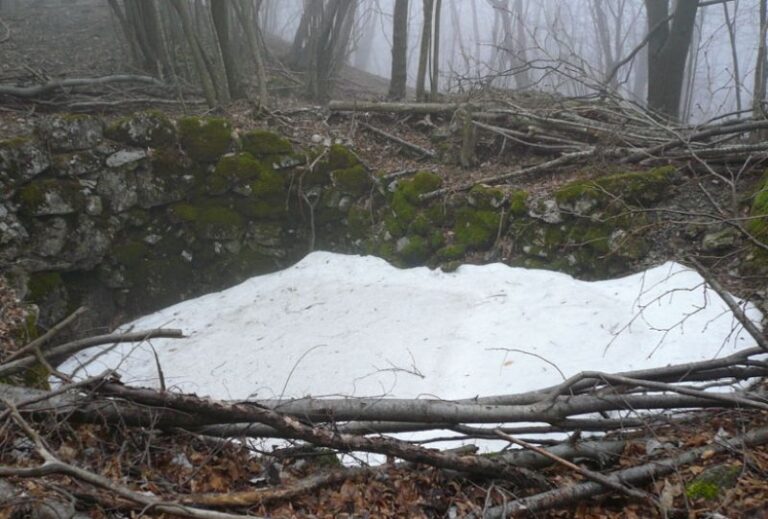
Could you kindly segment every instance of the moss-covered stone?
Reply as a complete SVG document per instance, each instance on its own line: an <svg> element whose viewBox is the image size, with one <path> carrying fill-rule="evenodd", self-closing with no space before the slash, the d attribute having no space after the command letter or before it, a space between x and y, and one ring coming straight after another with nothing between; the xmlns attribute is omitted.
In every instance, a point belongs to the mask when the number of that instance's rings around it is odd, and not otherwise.
<svg viewBox="0 0 768 519"><path fill-rule="evenodd" d="M265 130L252 130L241 135L241 146L243 151L259 158L277 155L285 155L293 153L293 148L289 140L275 133Z"/></svg>
<svg viewBox="0 0 768 519"><path fill-rule="evenodd" d="M208 117L184 117L178 123L180 140L182 147L191 158L200 162L214 162L228 151L232 144L232 129L227 119Z"/></svg>
<svg viewBox="0 0 768 519"><path fill-rule="evenodd" d="M340 144L335 144L330 147L327 168L328 171L333 171L351 168L358 165L359 161L353 152L352 152L346 147Z"/></svg>
<svg viewBox="0 0 768 519"><path fill-rule="evenodd" d="M463 258L467 251L465 246L456 244L443 247L436 251L435 255L439 260L444 261L454 261Z"/></svg>
<svg viewBox="0 0 768 519"><path fill-rule="evenodd" d="M391 197L390 206L396 217L399 220L407 225L415 218L420 206L424 205L419 198L420 195L437 189L442 185L442 179L438 176L429 172L419 172L412 179L399 182L394 192Z"/></svg>
<svg viewBox="0 0 768 519"><path fill-rule="evenodd" d="M527 215L528 209L528 193L523 190L514 190L509 193L509 212L512 217L521 217Z"/></svg>
<svg viewBox="0 0 768 519"><path fill-rule="evenodd" d="M103 124L101 120L94 116L83 114L64 114L58 113L37 121L35 132L46 145L54 152L83 150L95 147L103 138Z"/></svg>
<svg viewBox="0 0 768 519"><path fill-rule="evenodd" d="M128 241L114 246L111 252L111 255L118 263L130 268L136 267L148 256L149 248L145 243L133 240Z"/></svg>
<svg viewBox="0 0 768 519"><path fill-rule="evenodd" d="M406 266L414 266L423 264L429 258L431 251L429 243L425 238L417 235L412 235L399 239L395 250L399 258Z"/></svg>
<svg viewBox="0 0 768 519"><path fill-rule="evenodd" d="M559 189L555 193L555 200L561 209L581 215L589 215L603 210L610 207L620 207L626 205L631 205L644 207L657 203L672 194L671 189L676 181L676 169L670 165L643 172L634 172L611 175L592 180L582 180L569 183Z"/></svg>
<svg viewBox="0 0 768 519"><path fill-rule="evenodd" d="M221 206L203 207L199 213L196 222L198 230L204 238L215 240L228 240L237 239L241 237L244 231L244 221L241 215L237 212L227 207Z"/></svg>
<svg viewBox="0 0 768 519"><path fill-rule="evenodd" d="M692 481L686 485L686 495L689 499L696 500L712 500L717 498L726 490L735 486L742 471L741 465L727 465L723 464L710 467L699 475Z"/></svg>
<svg viewBox="0 0 768 519"><path fill-rule="evenodd" d="M348 212L346 221L347 225L347 232L350 238L355 239L362 239L371 234L372 219L370 210L353 205Z"/></svg>
<svg viewBox="0 0 768 519"><path fill-rule="evenodd" d="M493 244L500 231L504 230L500 211L482 210L467 206L457 209L454 227L455 239L457 245L470 249L481 250L486 248Z"/></svg>
<svg viewBox="0 0 768 519"><path fill-rule="evenodd" d="M159 148L174 146L176 139L176 131L174 125L162 112L155 110L137 113L115 120L105 128L105 135L108 139L125 144L135 146Z"/></svg>
<svg viewBox="0 0 768 519"><path fill-rule="evenodd" d="M174 204L169 208L169 215L172 221L179 222L193 222L197 220L199 216L199 208L192 204L185 202Z"/></svg>
<svg viewBox="0 0 768 519"><path fill-rule="evenodd" d="M12 188L29 181L49 168L52 161L47 149L42 143L30 137L19 137L11 139L0 141L0 188L8 193L0 192L0 194L8 194Z"/></svg>
<svg viewBox="0 0 768 519"><path fill-rule="evenodd" d="M80 189L79 183L71 180L47 179L32 181L17 192L16 201L20 206L20 211L24 214L35 216L59 215L72 214L84 208L85 198Z"/></svg>
<svg viewBox="0 0 768 519"><path fill-rule="evenodd" d="M370 177L365 169L360 163L349 168L336 170L331 172L331 177L334 187L341 192L356 196L360 196L369 192L372 184Z"/></svg>
<svg viewBox="0 0 768 519"><path fill-rule="evenodd" d="M63 286L62 275L58 272L36 272L31 274L27 283L28 299L36 303L42 303L54 292Z"/></svg>
<svg viewBox="0 0 768 519"><path fill-rule="evenodd" d="M500 189L483 184L476 184L469 192L467 196L468 203L473 207L480 209L495 209L501 207L504 203L506 199L505 193Z"/></svg>
<svg viewBox="0 0 768 519"><path fill-rule="evenodd" d="M216 165L213 175L208 180L208 185L212 193L216 194L220 194L238 184L242 184L252 179L259 177L267 169L248 152L228 155L223 156Z"/></svg>

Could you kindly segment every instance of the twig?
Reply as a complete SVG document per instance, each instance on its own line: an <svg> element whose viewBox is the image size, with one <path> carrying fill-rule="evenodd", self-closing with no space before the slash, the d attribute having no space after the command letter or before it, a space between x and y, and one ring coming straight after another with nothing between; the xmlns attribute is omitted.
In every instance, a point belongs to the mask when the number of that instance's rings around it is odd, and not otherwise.
<svg viewBox="0 0 768 519"><path fill-rule="evenodd" d="M726 291L715 277L695 258L689 257L688 259L696 268L699 273L707 282L710 286L721 298L726 304L743 327L756 342L761 349L768 352L768 342L765 338L762 333L746 315L743 309L738 305L730 294Z"/></svg>
<svg viewBox="0 0 768 519"><path fill-rule="evenodd" d="M5 359L3 359L3 363L5 364L19 358L27 355L43 345L74 321L78 317L88 310L84 307L80 307L67 317L52 327L44 334L10 355Z"/></svg>
<svg viewBox="0 0 768 519"><path fill-rule="evenodd" d="M39 477L51 474L64 474L94 486L111 492L125 499L143 506L143 512L153 509L160 512L198 519L239 519L245 517L255 517L218 512L191 507L162 500L152 495L137 492L97 474L64 462L57 458L46 446L42 438L21 415L16 407L10 402L6 400L1 400L8 410L13 420L22 430L29 440L33 442L36 451L43 460L43 464L38 466L19 468L4 466L0 466L0 477Z"/></svg>

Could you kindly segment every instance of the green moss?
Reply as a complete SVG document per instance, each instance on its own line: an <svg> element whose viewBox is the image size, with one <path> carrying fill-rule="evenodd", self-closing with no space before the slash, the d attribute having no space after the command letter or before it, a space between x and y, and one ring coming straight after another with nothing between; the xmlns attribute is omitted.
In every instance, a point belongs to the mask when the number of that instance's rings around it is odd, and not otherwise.
<svg viewBox="0 0 768 519"><path fill-rule="evenodd" d="M500 211L480 210L469 207L463 207L458 210L456 214L456 221L453 229L455 234L456 244L464 247L468 249L483 249L488 247L493 244L499 232L500 220Z"/></svg>
<svg viewBox="0 0 768 519"><path fill-rule="evenodd" d="M427 171L417 172L410 182L404 183L407 187L405 188L411 198L415 203L418 199L418 195L424 194L438 189L442 186L443 182L442 178L435 174Z"/></svg>
<svg viewBox="0 0 768 519"><path fill-rule="evenodd" d="M724 490L735 486L742 469L740 465L736 464L734 465L717 465L709 468L696 477L693 481L686 485L686 496L691 500L702 499L710 500L718 498Z"/></svg>
<svg viewBox="0 0 768 519"><path fill-rule="evenodd" d="M416 218L419 213L422 203L419 199L420 195L434 190L438 188L442 185L442 178L429 172L419 172L412 179L399 182L394 192L391 196L390 207L393 211L396 222L391 222L386 225L393 235L398 235L392 229L402 228L407 229ZM428 209L425 213L428 219L434 223L437 217L440 213L439 209L435 211Z"/></svg>
<svg viewBox="0 0 768 519"><path fill-rule="evenodd" d="M117 119L107 126L105 130L105 136L109 139L122 143L139 146L150 146L156 148L169 147L175 144L176 132L172 122L162 112L155 110L145 111Z"/></svg>
<svg viewBox="0 0 768 519"><path fill-rule="evenodd" d="M85 200L77 181L53 179L43 179L28 183L17 192L16 199L22 213L33 215L66 214L75 212L83 208ZM53 205L48 204L55 201Z"/></svg>
<svg viewBox="0 0 768 519"><path fill-rule="evenodd" d="M427 216L420 212L412 221L410 227L410 231L415 234L425 237L428 236L432 229L431 224Z"/></svg>
<svg viewBox="0 0 768 519"><path fill-rule="evenodd" d="M659 202L671 193L671 188L674 184L675 167L665 166L642 172L634 172L611 175L592 180L583 180L572 182L562 187L555 192L555 199L561 208L581 214L588 214L595 210L602 210L612 205L617 206L628 204L639 206L645 206Z"/></svg>
<svg viewBox="0 0 768 519"><path fill-rule="evenodd" d="M169 210L169 215L173 221L191 222L196 221L199 217L200 210L195 206L189 203L182 202L182 203L173 204Z"/></svg>
<svg viewBox="0 0 768 519"><path fill-rule="evenodd" d="M370 177L365 169L360 163L349 168L336 170L331 173L331 177L334 185L339 191L352 195L359 196L364 194L370 191L371 183Z"/></svg>
<svg viewBox="0 0 768 519"><path fill-rule="evenodd" d="M45 188L43 184L39 182L34 182L23 187L18 194L18 199L21 203L21 210L28 213L35 213L45 202Z"/></svg>
<svg viewBox="0 0 768 519"><path fill-rule="evenodd" d="M441 230L433 230L429 236L429 242L431 250L435 250L441 248L445 243L445 236Z"/></svg>
<svg viewBox="0 0 768 519"><path fill-rule="evenodd" d="M466 247L462 245L454 244L443 247L436 251L436 255L440 260L445 261L450 261L457 260L463 258L466 253Z"/></svg>
<svg viewBox="0 0 768 519"><path fill-rule="evenodd" d="M139 241L133 241L131 240L113 247L111 254L114 259L119 263L128 267L135 267L142 262L143 259L147 257L149 250L147 245Z"/></svg>
<svg viewBox="0 0 768 519"><path fill-rule="evenodd" d="M162 177L176 177L181 176L189 172L185 162L189 162L179 151L173 148L162 148L154 151L150 157L150 162L153 172Z"/></svg>
<svg viewBox="0 0 768 519"><path fill-rule="evenodd" d="M238 239L244 231L244 221L242 216L237 212L227 207L220 206L205 207L200 209L195 225L197 230L203 238L214 240L229 240Z"/></svg>
<svg viewBox="0 0 768 519"><path fill-rule="evenodd" d="M289 140L272 132L264 130L255 130L244 133L241 137L241 143L243 151L251 154L255 157L267 157L273 155L290 154L293 152L293 148Z"/></svg>
<svg viewBox="0 0 768 519"><path fill-rule="evenodd" d="M513 190L509 195L509 207L510 215L514 217L521 217L527 215L528 207L528 193L523 190Z"/></svg>
<svg viewBox="0 0 768 519"><path fill-rule="evenodd" d="M397 253L399 257L406 265L411 266L419 265L423 264L430 255L430 247L426 239L417 235L411 235L404 239L408 241Z"/></svg>
<svg viewBox="0 0 768 519"><path fill-rule="evenodd" d="M505 195L502 190L483 184L476 184L469 192L467 197L470 204L474 207L481 209L494 209L499 207L505 202Z"/></svg>
<svg viewBox="0 0 768 519"><path fill-rule="evenodd" d="M408 227L407 223L403 220L394 215L390 215L384 218L384 223L385 227L391 236L398 238L404 236L407 231Z"/></svg>
<svg viewBox="0 0 768 519"><path fill-rule="evenodd" d="M27 285L28 295L29 299L34 302L39 303L43 302L51 293L63 286L63 281L60 272L37 272L30 275Z"/></svg>
<svg viewBox="0 0 768 519"><path fill-rule="evenodd" d="M330 147L327 169L329 171L348 169L358 165L359 161L355 155L348 149L344 146L339 144L335 144Z"/></svg>
<svg viewBox="0 0 768 519"><path fill-rule="evenodd" d="M182 147L192 159L201 162L213 162L228 151L232 141L231 134L232 130L229 123L222 118L185 117L179 121L179 134Z"/></svg>
<svg viewBox="0 0 768 519"><path fill-rule="evenodd" d="M372 224L370 211L353 205L350 209L347 215L347 230L351 238L356 239L364 238L370 233Z"/></svg>
<svg viewBox="0 0 768 519"><path fill-rule="evenodd" d="M758 239L765 242L768 241L768 173L761 182L758 190L754 196L750 212L750 219L746 226L748 231Z"/></svg>
<svg viewBox="0 0 768 519"><path fill-rule="evenodd" d="M257 177L267 169L251 154L246 152L223 156L215 166L214 175L225 179L231 183L248 180Z"/></svg>

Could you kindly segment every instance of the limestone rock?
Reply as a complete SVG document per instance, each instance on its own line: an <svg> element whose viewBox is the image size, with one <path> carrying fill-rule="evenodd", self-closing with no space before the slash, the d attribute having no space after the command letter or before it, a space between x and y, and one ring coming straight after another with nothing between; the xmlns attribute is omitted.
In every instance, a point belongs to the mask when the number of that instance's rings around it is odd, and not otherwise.
<svg viewBox="0 0 768 519"><path fill-rule="evenodd" d="M137 149L122 149L109 156L106 160L106 166L113 168L119 168L125 166L131 169L133 169L138 166L139 161L147 157L147 153L145 150Z"/></svg>
<svg viewBox="0 0 768 519"><path fill-rule="evenodd" d="M734 246L740 234L734 229L729 227L727 228L707 233L703 236L701 243L701 250L705 252L721 252Z"/></svg>
<svg viewBox="0 0 768 519"><path fill-rule="evenodd" d="M125 211L136 205L138 200L136 176L133 172L118 170L109 170L103 172L100 176L96 188L97 193L107 200L112 211L118 213Z"/></svg>
<svg viewBox="0 0 768 519"><path fill-rule="evenodd" d="M53 152L62 152L84 150L95 146L103 139L103 127L100 119L85 115L75 115L57 114L45 119L38 124L36 129L38 134Z"/></svg>
<svg viewBox="0 0 768 519"><path fill-rule="evenodd" d="M0 189L7 194L11 187L28 182L50 167L51 163L50 155L43 144L33 138L18 138L0 142Z"/></svg>
<svg viewBox="0 0 768 519"><path fill-rule="evenodd" d="M45 221L35 220L31 228L33 240L30 252L37 256L45 258L54 258L61 253L67 243L68 227L66 220L60 217L55 217Z"/></svg>
<svg viewBox="0 0 768 519"><path fill-rule="evenodd" d="M84 151L58 155L54 159L54 166L57 176L74 178L98 172L103 166L103 160L101 154L94 150L86 150Z"/></svg>
<svg viewBox="0 0 768 519"><path fill-rule="evenodd" d="M109 125L104 134L110 139L125 144L143 147L165 147L172 146L176 140L176 132L172 122L161 112L151 111L137 113L120 119Z"/></svg>
<svg viewBox="0 0 768 519"><path fill-rule="evenodd" d="M19 190L15 199L22 213L33 216L43 216L73 214L84 207L84 197L80 183L72 180L44 179L29 183Z"/></svg>

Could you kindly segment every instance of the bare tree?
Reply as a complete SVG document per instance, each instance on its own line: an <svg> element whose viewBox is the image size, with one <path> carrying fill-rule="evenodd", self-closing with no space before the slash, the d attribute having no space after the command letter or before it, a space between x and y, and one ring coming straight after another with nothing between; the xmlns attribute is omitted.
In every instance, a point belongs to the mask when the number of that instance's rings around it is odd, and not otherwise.
<svg viewBox="0 0 768 519"><path fill-rule="evenodd" d="M670 15L670 0L645 0L650 38L648 44L648 107L672 119L679 117L686 61L699 5L699 0L678 0L673 13Z"/></svg>
<svg viewBox="0 0 768 519"><path fill-rule="evenodd" d="M766 79L768 68L768 56L766 46L766 38L768 35L768 0L760 0L759 9L760 28L757 57L755 70L753 100L753 117L761 119L766 118L766 114L764 102L766 95Z"/></svg>
<svg viewBox="0 0 768 519"><path fill-rule="evenodd" d="M389 98L396 100L402 100L406 97L407 67L408 29L408 0L396 0L394 8L393 21L393 33L392 56L391 77L389 91Z"/></svg>
<svg viewBox="0 0 768 519"><path fill-rule="evenodd" d="M229 23L229 8L230 2L226 0L211 0L210 6L213 23L224 66L230 96L234 99L244 98L245 94L238 65L232 48Z"/></svg>
<svg viewBox="0 0 768 519"><path fill-rule="evenodd" d="M426 99L425 88L427 71L431 46L434 9L434 0L423 0L423 22L421 36L420 50L416 83L416 97L418 101L423 101Z"/></svg>

